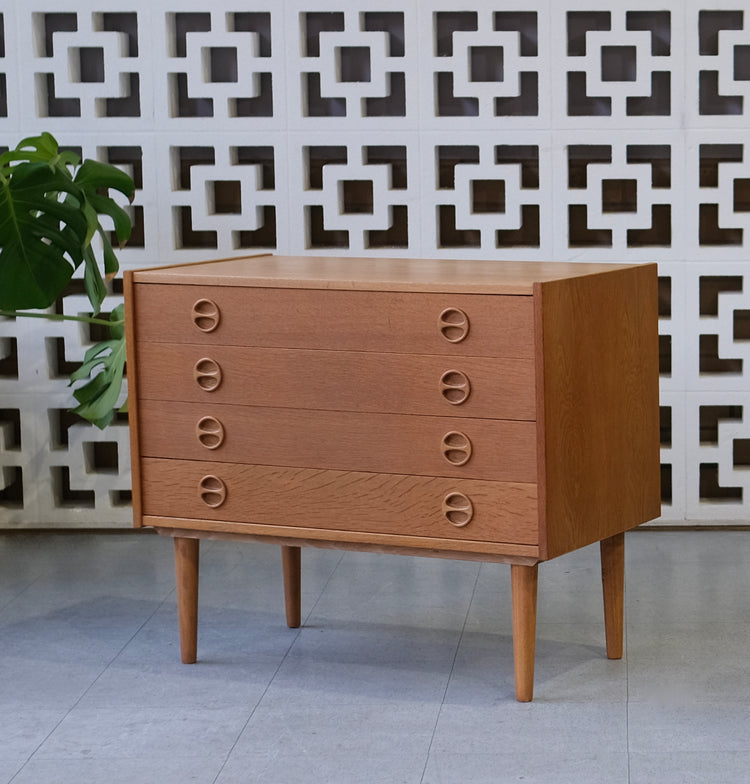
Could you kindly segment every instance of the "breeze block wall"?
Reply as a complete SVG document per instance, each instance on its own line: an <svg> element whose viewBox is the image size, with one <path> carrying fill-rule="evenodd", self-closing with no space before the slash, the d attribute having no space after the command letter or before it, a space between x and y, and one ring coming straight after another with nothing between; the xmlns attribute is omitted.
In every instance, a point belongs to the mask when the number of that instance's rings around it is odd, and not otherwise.
<svg viewBox="0 0 750 784"><path fill-rule="evenodd" d="M663 524L746 522L750 503L750 388L750 286L744 290L750 242L750 13L745 3L683 0L473 2L369 0L254 0L250 3L134 0L120 10L94 0L7 0L0 7L0 148L47 129L65 146L123 167L137 180L133 239L119 257L126 268L262 252L413 257L658 262L660 270ZM96 336L74 324L0 318L0 527L118 527L130 525L130 477L126 416L102 432L72 418L66 377ZM80 285L73 285L56 309L69 314L87 309ZM108 306L119 303L122 288L116 283Z"/></svg>

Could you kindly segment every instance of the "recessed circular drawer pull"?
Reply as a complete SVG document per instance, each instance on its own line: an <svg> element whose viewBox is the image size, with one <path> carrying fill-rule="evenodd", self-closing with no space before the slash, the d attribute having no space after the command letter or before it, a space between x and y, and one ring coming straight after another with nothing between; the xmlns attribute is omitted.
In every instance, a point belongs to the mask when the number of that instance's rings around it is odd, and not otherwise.
<svg viewBox="0 0 750 784"><path fill-rule="evenodd" d="M202 358L194 365L194 377L197 383L204 391L211 392L216 390L220 385L222 381L222 373L221 368L217 362L209 358Z"/></svg>
<svg viewBox="0 0 750 784"><path fill-rule="evenodd" d="M464 493L454 492L447 495L443 501L442 510L444 516L450 524L456 527L464 527L470 523L474 515L474 510L472 502Z"/></svg>
<svg viewBox="0 0 750 784"><path fill-rule="evenodd" d="M218 508L225 502L227 494L227 489L225 483L219 477L212 475L207 475L200 480L198 489L200 500L207 506L211 508Z"/></svg>
<svg viewBox="0 0 750 784"><path fill-rule="evenodd" d="M207 333L211 332L219 326L221 315L220 309L216 303L209 299L202 298L196 301L193 306L191 314L193 322L200 331Z"/></svg>
<svg viewBox="0 0 750 784"><path fill-rule="evenodd" d="M200 419L195 427L196 436L201 445L210 450L218 449L223 444L225 437L225 430L223 424L217 419L211 416L207 416Z"/></svg>
<svg viewBox="0 0 750 784"><path fill-rule="evenodd" d="M473 450L472 443L467 435L458 431L452 431L445 434L441 443L441 449L443 456L447 462L454 466L461 466L466 464L471 458Z"/></svg>
<svg viewBox="0 0 750 784"><path fill-rule="evenodd" d="M459 405L464 403L469 397L471 393L471 388L470 381L467 375L461 371L453 370L449 370L442 374L440 381L440 390L442 395L446 401L454 405Z"/></svg>
<svg viewBox="0 0 750 784"><path fill-rule="evenodd" d="M441 335L449 342L454 343L458 343L464 340L469 334L470 324L467 314L462 310L458 308L451 307L445 309L440 315L438 321L438 325Z"/></svg>

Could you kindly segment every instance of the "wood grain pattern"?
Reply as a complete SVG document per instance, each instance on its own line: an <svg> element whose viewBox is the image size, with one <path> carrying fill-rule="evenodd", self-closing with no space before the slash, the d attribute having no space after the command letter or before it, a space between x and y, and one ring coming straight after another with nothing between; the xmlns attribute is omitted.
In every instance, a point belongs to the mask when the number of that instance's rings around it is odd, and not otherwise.
<svg viewBox="0 0 750 784"><path fill-rule="evenodd" d="M622 654L623 531L659 514L659 442L656 265L639 266L290 257L263 256L126 273L135 520L175 537L182 661L196 660L198 538L242 537L281 544L289 625L300 624L300 546L316 546L511 563L517 700L533 699L537 563L600 539L608 656ZM459 407L445 399L446 371L464 385L448 395L471 393ZM195 381L196 363L209 375Z"/></svg>
<svg viewBox="0 0 750 784"><path fill-rule="evenodd" d="M272 544L350 551L364 551L377 553L511 564L533 565L538 562L538 546L530 545L422 537L418 539L409 536L351 531L337 531L311 528L276 526L228 521L197 520L175 517L146 516L143 524L153 527L160 535L215 539L254 541Z"/></svg>
<svg viewBox="0 0 750 784"><path fill-rule="evenodd" d="M492 482L345 471L334 471L163 459L144 458L142 490L144 515L311 527L401 535L537 544L537 520L536 489L534 484ZM451 492L463 492L471 498L475 509L474 520L464 528L455 528L442 515L442 501ZM200 502L198 488L201 479L208 475L218 477L226 487L226 501L216 509Z"/></svg>
<svg viewBox="0 0 750 784"><path fill-rule="evenodd" d="M142 343L138 348L138 385L140 398L312 409L384 412L526 420L535 419L534 380L534 361L529 359L427 356L346 351L322 351L216 346L206 347L198 344ZM471 393L464 404L453 405L441 395L441 377L452 370L463 372L470 379ZM203 357L210 357L222 367L222 383L216 390L208 393L196 383L193 376L195 364Z"/></svg>
<svg viewBox="0 0 750 784"><path fill-rule="evenodd" d="M543 554L546 559L609 537L660 515L657 276L656 265L643 266L539 285L534 297L543 327L544 462L545 474L541 487L546 529Z"/></svg>
<svg viewBox="0 0 750 784"><path fill-rule="evenodd" d="M538 565L527 566L512 564L511 569L513 636L513 645L515 669L515 685L516 699L520 702L530 702L533 698L535 653L535 640L538 580Z"/></svg>
<svg viewBox="0 0 750 784"><path fill-rule="evenodd" d="M195 663L197 659L197 633L199 578L199 540L189 538L175 537L174 542L174 550L179 629L180 637L181 661L186 664Z"/></svg>
<svg viewBox="0 0 750 784"><path fill-rule="evenodd" d="M533 306L530 296L499 297L459 294L422 294L239 287L141 284L135 286L135 296L143 312L159 314L159 318L139 319L135 325L137 341L198 342L204 345L262 346L268 347L376 351L388 353L466 355L533 358ZM454 344L444 339L439 328L439 315L448 307L461 308L470 318L470 332L464 341ZM221 312L221 324L211 333L202 333L192 321L192 307L200 298L208 298L217 304Z"/></svg>
<svg viewBox="0 0 750 784"><path fill-rule="evenodd" d="M251 281L253 286L274 288L391 291L486 293L496 295L531 295L534 283L558 280L622 268L628 265L567 262L520 262L508 260L454 260L304 256L283 256L261 255L155 268L136 272L136 282L147 281L154 283L187 283L193 285L242 286Z"/></svg>
<svg viewBox="0 0 750 784"><path fill-rule="evenodd" d="M533 422L413 416L348 412L175 403L168 401L141 400L141 454L148 456L285 466L468 478L531 483L536 482L535 426ZM442 446L445 434L458 431L471 441L471 457L464 465L453 465L445 458ZM220 447L208 450L196 436L196 426L207 414L220 423L226 435Z"/></svg>
<svg viewBox="0 0 750 784"><path fill-rule="evenodd" d="M624 533L619 533L600 542L600 552L607 656L610 659L621 659L623 654L625 546Z"/></svg>

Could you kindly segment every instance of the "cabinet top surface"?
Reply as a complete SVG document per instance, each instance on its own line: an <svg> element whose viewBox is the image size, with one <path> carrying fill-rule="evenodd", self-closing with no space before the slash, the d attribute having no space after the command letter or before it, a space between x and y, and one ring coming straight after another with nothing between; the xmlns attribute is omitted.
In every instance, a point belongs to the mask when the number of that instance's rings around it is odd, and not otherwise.
<svg viewBox="0 0 750 784"><path fill-rule="evenodd" d="M349 290L460 292L523 295L532 295L534 284L585 276L629 268L636 265L601 263L555 262L521 262L494 260L446 260L262 255L138 270L131 273L135 283L163 283L214 286L236 286Z"/></svg>

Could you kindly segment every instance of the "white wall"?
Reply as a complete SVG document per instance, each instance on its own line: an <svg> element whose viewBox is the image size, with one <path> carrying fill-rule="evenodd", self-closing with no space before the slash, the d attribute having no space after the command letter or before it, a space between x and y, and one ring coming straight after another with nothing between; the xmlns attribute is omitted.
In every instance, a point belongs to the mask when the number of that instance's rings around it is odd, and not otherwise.
<svg viewBox="0 0 750 784"><path fill-rule="evenodd" d="M253 0L247 3L133 0L118 13L94 0L5 0L0 9L0 146L13 146L24 136L49 129L62 143L122 166L137 177L136 238L120 259L128 267L260 252L554 260L659 261L662 280L662 317L665 502L663 523L744 521L748 496L750 426L744 422L750 338L750 293L743 289L750 230L750 166L747 135L750 112L750 12L745 3L686 0L467 2L371 0ZM55 348L68 363L80 360L87 340L74 325L0 321L0 526L119 526L130 522L127 428L123 421L104 432L65 420L70 395ZM81 295L64 299L65 313L86 309Z"/></svg>

